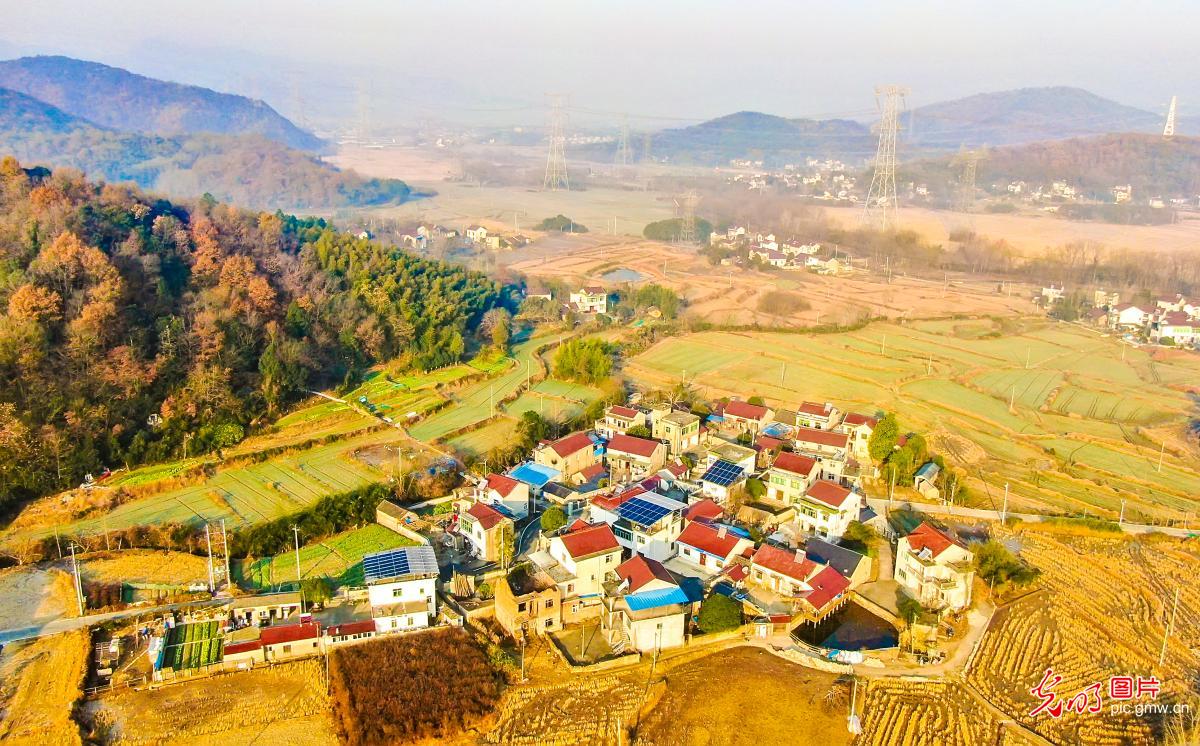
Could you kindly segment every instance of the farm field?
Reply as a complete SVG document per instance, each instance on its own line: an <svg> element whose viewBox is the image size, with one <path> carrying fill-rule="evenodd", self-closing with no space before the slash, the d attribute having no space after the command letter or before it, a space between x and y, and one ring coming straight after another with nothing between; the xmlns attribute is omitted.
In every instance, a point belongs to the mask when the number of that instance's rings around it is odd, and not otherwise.
<svg viewBox="0 0 1200 746"><path fill-rule="evenodd" d="M555 244L536 244L507 256L511 270L533 277L549 278L573 284L601 284L616 290L618 284L603 281L602 275L620 267L638 272L645 280L672 288L687 302L689 314L718 325L780 327L815 325L819 323L851 323L866 316L899 318L957 313L965 311L982 314L1013 315L1030 310L1024 290L1014 290L1012 296L997 294L995 282L955 279L944 289L943 283L893 275L890 285L883 278L860 273L849 276L829 277L806 272L756 271L734 267L713 266L697 253L672 245L625 236L599 237L568 237ZM772 290L792 291L805 299L812 308L784 316L768 313L758 306L762 297Z"/></svg>
<svg viewBox="0 0 1200 746"><path fill-rule="evenodd" d="M82 556L79 560L80 574L85 582L114 583L125 582L170 585L184 585L207 580L207 564L205 558L183 552L160 550L123 550L115 552L99 552ZM71 568L68 561L59 565L65 572Z"/></svg>
<svg viewBox="0 0 1200 746"><path fill-rule="evenodd" d="M1032 743L1014 729L1006 728L960 684L949 682L920 682L889 679L867 680L860 712L863 732L854 742L855 746L921 746L934 743L949 746L968 746L997 743L1012 744Z"/></svg>
<svg viewBox="0 0 1200 746"><path fill-rule="evenodd" d="M756 332L703 332L666 339L625 363L625 374L640 388L671 386L684 377L707 397L760 395L775 405L794 406L803 400L828 401L855 412L897 411L902 426L928 434L950 462L968 471L968 505L997 509L1006 481L1011 487L1010 509L1095 514L1116 518L1124 498L1127 521L1180 521L1200 510L1200 451L1184 435L1187 422L1199 413L1188 392L1200 384L1200 355L1162 355L1144 348L1122 348L1122 342L1078 326L1039 320L976 319L873 324L855 331L821 335ZM1162 467L1158 462L1164 440Z"/></svg>
<svg viewBox="0 0 1200 746"><path fill-rule="evenodd" d="M7 744L59 746L70 746L81 743L79 730L72 718L72 706L81 696L89 649L89 634L83 630L43 638L26 643L16 643L6 646L0 658L0 742Z"/></svg>
<svg viewBox="0 0 1200 746"><path fill-rule="evenodd" d="M183 671L198 668L220 661L223 647L223 635L220 623L216 621L179 625L169 630L164 650L162 668Z"/></svg>
<svg viewBox="0 0 1200 746"><path fill-rule="evenodd" d="M362 528L342 532L317 543L302 545L300 552L300 571L303 578L328 576L339 585L362 585L361 558L367 554L412 544L411 540L383 526L373 524ZM241 560L235 563L232 572L235 582L244 589L259 591L274 589L283 584L293 584L296 580L295 556L291 551L274 557Z"/></svg>
<svg viewBox="0 0 1200 746"><path fill-rule="evenodd" d="M43 569L31 566L0 569L0 595L4 600L0 605L0 629L16 629L41 624L63 617L76 615L77 604L72 581L68 574L58 569Z"/></svg>
<svg viewBox="0 0 1200 746"><path fill-rule="evenodd" d="M205 746L236 743L252 743L267 746L292 746L296 744L337 744L329 712L329 702L323 681L323 665L316 661L301 661L192 681L184 685L144 691L125 690L88 703L84 719L109 731L105 743L114 744L158 743L166 733L180 742Z"/></svg>
<svg viewBox="0 0 1200 746"><path fill-rule="evenodd" d="M699 744L752 746L789 743L849 744L851 740L846 728L849 699L848 687L844 688L845 702L836 696L830 706L824 706L825 699L835 687L836 675L799 666L758 648L740 647L717 653L671 668L666 675L666 689L661 698L642 718L637 727L637 743L655 746Z"/></svg>
<svg viewBox="0 0 1200 746"><path fill-rule="evenodd" d="M508 417L502 417L481 427L450 439L445 444L464 457L476 458L483 455L493 448L506 444L514 434L516 421Z"/></svg>
<svg viewBox="0 0 1200 746"><path fill-rule="evenodd" d="M1194 620L1200 612L1200 589L1195 582L1195 569L1200 561L1200 549L1192 543L1161 539L1147 541L1058 536L1034 530L1014 532L1000 530L1005 543L1019 545L1021 557L1042 571L1034 592L999 610L966 674L966 681L990 701L1027 726L1055 742L1099 744L1152 743L1154 738L1147 718L1108 713L1107 704L1102 714L1030 718L1027 714L1037 703L1028 690L1038 684L1048 666L1064 679L1054 690L1066 699L1094 682L1106 682L1111 675L1154 674L1163 682L1159 701L1178 701L1192 696L1190 684L1200 673L1200 627L1180 620ZM1177 587L1181 591L1176 625L1163 667L1157 666L1160 646Z"/></svg>

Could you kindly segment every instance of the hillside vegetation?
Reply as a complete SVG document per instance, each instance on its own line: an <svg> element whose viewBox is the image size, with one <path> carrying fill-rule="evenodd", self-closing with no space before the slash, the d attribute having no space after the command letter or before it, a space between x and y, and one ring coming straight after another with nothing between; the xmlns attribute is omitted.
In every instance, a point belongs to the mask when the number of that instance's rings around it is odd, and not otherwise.
<svg viewBox="0 0 1200 746"><path fill-rule="evenodd" d="M502 289L484 276L339 233L322 220L243 211L206 199L190 205L173 204L125 187L99 186L69 172L27 171L10 157L0 162L0 508L10 508L31 497L79 483L85 473L174 457L186 450L192 455L233 446L252 427L310 389L355 380L373 362L399 358L397 365L428 369L458 361L483 312L502 303Z"/></svg>
<svg viewBox="0 0 1200 746"><path fill-rule="evenodd" d="M62 56L36 56L0 62L0 86L26 94L75 116L110 129L165 135L206 133L227 134L257 134L287 146L307 150L318 150L323 144L320 139L302 130L262 101L200 87L153 79L111 66Z"/></svg>

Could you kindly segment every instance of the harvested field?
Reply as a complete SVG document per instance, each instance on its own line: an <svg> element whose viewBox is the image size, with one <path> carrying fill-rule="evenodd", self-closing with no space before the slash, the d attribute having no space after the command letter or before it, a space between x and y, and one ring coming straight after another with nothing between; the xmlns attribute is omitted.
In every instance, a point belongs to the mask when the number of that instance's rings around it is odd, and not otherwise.
<svg viewBox="0 0 1200 746"><path fill-rule="evenodd" d="M768 744L802 743L830 745L851 743L846 727L848 702L835 697L836 703L828 707L823 702L835 685L836 675L800 667L758 648L738 647L671 668L666 675L666 690L637 726L637 744L690 746L694 744L764 746Z"/></svg>
<svg viewBox="0 0 1200 746"><path fill-rule="evenodd" d="M186 585L207 580L207 563L204 558L187 553L162 550L125 550L117 552L99 552L82 557L79 562L81 576L85 582L108 583L119 583L123 582L170 585ZM70 563L65 563L62 568L68 571Z"/></svg>
<svg viewBox="0 0 1200 746"><path fill-rule="evenodd" d="M968 672L966 681L993 703L1025 725L1056 742L1111 745L1154 742L1149 719L1108 712L1107 681L1112 675L1156 675L1163 683L1159 701L1185 701L1193 695L1192 684L1200 674L1200 628L1188 621L1200 616L1200 587L1195 582L1195 569L1200 563L1200 548L1188 543L1163 539L1147 541L1056 536L1029 529L1008 538L1019 545L1021 556L1042 571L1038 591L999 610ZM1073 696L1092 683L1104 683L1104 712L1094 715L1065 714L1061 719L1027 715L1038 702L1030 693L1049 667L1064 679L1054 690L1062 700ZM1181 589L1175 635L1171 638L1164 667L1157 664L1161 641L1172 610L1175 589Z"/></svg>
<svg viewBox="0 0 1200 746"><path fill-rule="evenodd" d="M856 746L922 746L929 744L952 746L970 746L995 743L1014 744L1026 743L1019 732L1001 725L995 713L973 699L971 692L959 684L948 682L918 682L887 679L877 679L868 681L860 715L864 731L854 742Z"/></svg>
<svg viewBox="0 0 1200 746"><path fill-rule="evenodd" d="M0 724L0 743L60 746L82 743L79 728L72 719L72 707L81 696L89 648L89 634L85 631L77 631L7 646L0 658L0 710L3 714Z"/></svg>
<svg viewBox="0 0 1200 746"><path fill-rule="evenodd" d="M0 629L13 629L42 624L66 616L76 616L77 604L72 581L68 574L58 569L42 569L29 566L0 569L0 597L3 601L0 605Z"/></svg>
<svg viewBox="0 0 1200 746"><path fill-rule="evenodd" d="M1200 412L1188 394L1164 380L1200 380L1200 355L1155 359L1145 349L1123 348L1121 341L1080 326L1040 320L955 319L898 324L876 323L855 331L830 334L798 334L755 332L704 332L666 338L624 364L624 372L639 388L668 388L685 376L706 397L761 395L774 405L795 406L803 400L830 401L851 412L897 411L903 427L931 434L950 463L968 471L968 505L998 510L1006 481L1011 487L1010 510L1098 514L1115 519L1125 499L1127 521L1183 520L1200 509L1200 450L1184 436L1188 422ZM1166 440L1163 463L1159 469L1160 444Z"/></svg>
<svg viewBox="0 0 1200 746"><path fill-rule="evenodd" d="M299 744L336 744L323 677L323 665L315 661L301 661L245 672L239 672L190 681L185 684L144 691L128 690L108 696L89 704L87 717L96 732L108 732L104 743L133 745L161 743L165 733L178 742L202 745L245 743L284 746Z"/></svg>

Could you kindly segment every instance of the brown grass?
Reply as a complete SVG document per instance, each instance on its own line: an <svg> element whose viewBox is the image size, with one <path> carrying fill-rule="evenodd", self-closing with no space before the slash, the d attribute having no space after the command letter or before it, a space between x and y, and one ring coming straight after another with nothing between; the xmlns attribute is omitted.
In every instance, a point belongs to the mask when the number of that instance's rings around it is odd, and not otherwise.
<svg viewBox="0 0 1200 746"><path fill-rule="evenodd" d="M207 564L204 558L186 553L161 550L125 550L118 552L98 552L89 555L80 562L81 575L86 582L113 583L126 582L160 584L186 584L207 579Z"/></svg>
<svg viewBox="0 0 1200 746"><path fill-rule="evenodd" d="M77 631L24 643L17 643L5 650L0 671L0 698L4 703L3 718L0 722L0 741L9 744L35 744L53 746L81 743L79 729L72 719L73 704L82 696L81 686L86 674L86 665L89 648L89 636L86 631Z"/></svg>
<svg viewBox="0 0 1200 746"><path fill-rule="evenodd" d="M30 566L0 569L0 629L17 628L39 624L63 617L76 615L77 607L71 580L68 574L58 569L42 569Z"/></svg>

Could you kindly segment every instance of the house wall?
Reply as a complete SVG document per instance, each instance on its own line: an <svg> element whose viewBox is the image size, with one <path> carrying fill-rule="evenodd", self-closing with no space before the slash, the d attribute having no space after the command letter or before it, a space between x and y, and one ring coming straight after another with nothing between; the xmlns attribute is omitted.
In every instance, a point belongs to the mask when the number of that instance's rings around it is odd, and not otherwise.
<svg viewBox="0 0 1200 746"><path fill-rule="evenodd" d="M661 617L627 622L626 632L634 649L644 652L651 652L657 649L668 649L682 646L685 642L686 613L676 613Z"/></svg>
<svg viewBox="0 0 1200 746"><path fill-rule="evenodd" d="M534 462L538 464L559 470L564 478L568 478L582 470L597 463L599 458L592 447L583 448L565 457L561 457L550 446L543 446L534 451Z"/></svg>
<svg viewBox="0 0 1200 746"><path fill-rule="evenodd" d="M507 496L502 496L494 489L488 489L488 502L498 505L502 505L511 513L518 518L523 518L529 514L529 487L524 483L518 483Z"/></svg>
<svg viewBox="0 0 1200 746"><path fill-rule="evenodd" d="M425 628L430 626L430 614L417 612L392 616L380 616L375 618L376 630L380 634Z"/></svg>
<svg viewBox="0 0 1200 746"><path fill-rule="evenodd" d="M540 591L516 597L506 579L496 583L495 614L497 622L511 635L516 636L521 629L538 634L561 630L563 625L563 605L560 589L556 586Z"/></svg>
<svg viewBox="0 0 1200 746"><path fill-rule="evenodd" d="M383 583L378 583L368 586L368 597L372 607L386 606L401 602L414 601L425 601L431 614L436 611L436 578L422 578Z"/></svg>
<svg viewBox="0 0 1200 746"><path fill-rule="evenodd" d="M952 561L964 561L970 555L956 547L949 548L931 565L923 564L912 551L906 538L902 537L898 542L894 576L897 583L907 590L911 596L926 605L935 608L948 607L952 609L961 609L970 605L974 571L957 572L947 565ZM953 580L953 587L940 588L934 581L939 580Z"/></svg>
<svg viewBox="0 0 1200 746"><path fill-rule="evenodd" d="M837 510L811 500L805 499L799 503L796 520L803 530L821 535L824 539L838 539L844 534L849 525L858 515L858 500L852 495L844 504L842 510Z"/></svg>
<svg viewBox="0 0 1200 746"><path fill-rule="evenodd" d="M767 473L766 485L768 489L767 496L772 499L788 504L797 504L814 481L811 476L803 476L779 469L771 468Z"/></svg>
<svg viewBox="0 0 1200 746"><path fill-rule="evenodd" d="M279 661L317 654L319 650L319 638L313 638L272 645L265 645L263 649L266 661Z"/></svg>

